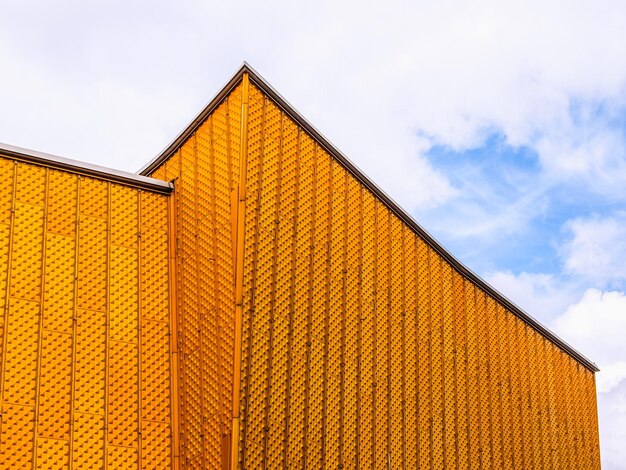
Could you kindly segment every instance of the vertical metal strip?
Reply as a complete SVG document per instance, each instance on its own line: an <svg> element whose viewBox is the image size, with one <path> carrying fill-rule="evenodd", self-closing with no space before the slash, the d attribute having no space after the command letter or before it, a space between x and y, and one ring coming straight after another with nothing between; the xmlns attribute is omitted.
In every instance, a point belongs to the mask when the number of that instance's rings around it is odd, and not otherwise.
<svg viewBox="0 0 626 470"><path fill-rule="evenodd" d="M341 339L340 352L341 361L340 368L340 385L339 391L340 395L339 426L339 464L341 468L346 467L345 430L346 422L345 409L346 403L345 399L346 393L346 345L347 285L347 232L348 190L348 173L344 170L344 177L343 186L341 190L343 198L342 230L342 255L341 264L342 268L341 283L341 302L340 341Z"/></svg>
<svg viewBox="0 0 626 470"><path fill-rule="evenodd" d="M109 408L108 401L110 386L109 374L110 364L110 296L111 274L111 254L112 232L112 225L111 221L112 217L111 204L112 186L110 182L107 183L107 207L106 216L107 220L106 225L107 229L106 252L106 284L105 327L105 366L104 417L104 436L103 463L104 469L108 469L108 436Z"/></svg>
<svg viewBox="0 0 626 470"><path fill-rule="evenodd" d="M209 154L210 180L211 222L212 236L211 236L213 259L213 289L214 295L213 299L214 303L213 307L217 326L215 342L218 353L218 371L224 371L227 366L224 362L224 356L221 352L224 346L223 332L225 327L223 323L223 316L220 312L219 299L220 286L219 277L219 264L217 260L218 247L217 226L217 210L216 206L217 194L217 184L214 135L214 119L211 115L207 122L209 130ZM218 411L221 415L220 426L221 437L225 442L222 443L222 468L227 469L230 464L230 443L232 428L228 432L224 425L231 419L230 414L230 410L225 408L225 404L223 400L219 400ZM218 378L217 390L220 397L226 396L224 380ZM236 243L233 239L233 256L236 256ZM224 455L224 450L226 450L227 455ZM233 236L236 236L236 230Z"/></svg>
<svg viewBox="0 0 626 470"><path fill-rule="evenodd" d="M281 111L280 118L280 135L279 150L277 158L277 168L276 191L274 203L274 224L272 246L272 256L270 290L269 335L265 398L265 409L264 450L263 454L264 462L264 467L268 468L268 460L270 453L269 443L270 435L271 391L272 387L273 358L274 354L273 350L275 333L276 296L277 288L277 270L278 246L280 215L279 211L280 205L282 173L283 129L284 115Z"/></svg>
<svg viewBox="0 0 626 470"><path fill-rule="evenodd" d="M142 216L141 205L141 198L142 190L138 190L137 193L137 249L137 339L137 371L138 375L137 412L137 437L138 435L137 444L138 454L137 459L138 469L142 470L142 452L143 442L142 433L143 429L142 410L142 395L143 391L142 382L142 337L143 333L142 328L142 289L141 274L142 252L142 229L141 220Z"/></svg>
<svg viewBox="0 0 626 470"><path fill-rule="evenodd" d="M177 294L177 275L176 224L176 192L175 190L168 196L167 205L168 229L168 259L169 257L168 269L169 281L168 286L170 317L169 326L170 348L170 400L171 428L170 433L172 458L171 463L172 470L177 470L180 468L179 415L181 411L179 401L179 360L178 337Z"/></svg>
<svg viewBox="0 0 626 470"><path fill-rule="evenodd" d="M520 376L519 373L519 355L514 353L517 349L516 339L512 337L511 326L516 320L511 313L505 310L504 315L505 322L504 329L507 347L506 353L511 381L510 409L512 413L511 424L511 433L513 437L513 468L524 468L526 465L524 454L524 429L522 417L522 404ZM514 418L517 414L517 419Z"/></svg>
<svg viewBox="0 0 626 470"><path fill-rule="evenodd" d="M3 319L2 356L1 362L0 395L0 412L3 412L4 402L5 377L6 371L6 359L8 328L8 323L10 304L10 283L13 255L12 257L15 225L15 213L17 177L17 169L18 163L14 161L11 204L11 209L7 269L7 275L5 291L5 300L3 308L4 312ZM0 420L0 436L1 436L3 420Z"/></svg>
<svg viewBox="0 0 626 470"><path fill-rule="evenodd" d="M358 285L357 312L358 316L357 331L357 376L356 380L357 388L356 415L356 427L355 431L356 441L356 459L355 464L356 468L360 468L361 418L361 401L364 399L363 394L365 387L362 376L363 334L363 272L364 258L363 254L364 238L363 187L359 185L358 222L359 225L358 232L359 233L357 258L358 262Z"/></svg>
<svg viewBox="0 0 626 470"><path fill-rule="evenodd" d="M589 404L590 408L588 417L591 428L591 442L592 464L592 468L596 469L600 469L601 465L600 456L600 446L599 439L598 418L597 395L596 386L596 373L583 368L586 374L590 375L591 384L587 384L586 389L587 391Z"/></svg>
<svg viewBox="0 0 626 470"><path fill-rule="evenodd" d="M474 302L473 308L474 314L476 337L477 370L477 381L478 401L477 405L479 430L479 438L478 442L479 448L479 457L481 468L488 468L485 455L486 451L483 445L485 442L485 423L486 417L484 416L483 403L487 398L485 391L485 377L481 375L481 363L482 359L481 352L483 348L481 336L485 334L484 330L481 328L480 319L482 312L478 307L480 291L472 282L474 294L473 298Z"/></svg>
<svg viewBox="0 0 626 470"><path fill-rule="evenodd" d="M303 460L302 464L303 468L307 468L308 458L308 431L310 420L310 416L309 411L311 398L310 387L311 383L312 353L313 304L314 274L315 259L314 255L315 247L315 239L317 227L316 219L317 191L317 170L318 146L314 144L312 188L311 203L312 219L309 240L309 257L308 280L306 332L306 358L307 362L306 367L304 407L304 411L305 415L302 441L303 453Z"/></svg>
<svg viewBox="0 0 626 470"><path fill-rule="evenodd" d="M263 97L259 151L259 166L257 180L257 185L254 218L253 256L251 278L251 288L252 294L247 331L247 345L248 349L246 357L245 394L245 400L244 411L246 420L250 415L250 404L253 351L254 319L256 308L256 292L259 255L260 223L261 197L263 170L266 112L267 98ZM245 460L247 455L245 451L247 440L248 426L244 426L241 430L242 434L241 468L245 468L246 464ZM213 199L215 189L213 183ZM211 142L212 140L212 125L211 127ZM217 275L215 278L217 284Z"/></svg>
<svg viewBox="0 0 626 470"><path fill-rule="evenodd" d="M537 442L540 441L540 436L537 431L536 424L537 423L535 398L532 392L536 390L535 377L536 366L534 368L535 355L531 354L528 336L528 326L522 322L517 322L518 332L518 347L521 351L525 362L520 369L523 370L525 390L528 395L528 403L526 424L528 424L529 436L526 441L530 449L530 457L531 464L531 468L541 467L542 465L540 454L537 448Z"/></svg>
<svg viewBox="0 0 626 470"><path fill-rule="evenodd" d="M248 124L249 90L249 73L244 73L242 80L241 139L240 147L239 176L237 219L236 223L237 229L235 268L235 314L234 337L233 368L233 388L231 440L230 469L234 470L237 465L239 440L239 406L241 387L241 359L242 337L243 293L245 209L247 176Z"/></svg>
<svg viewBox="0 0 626 470"><path fill-rule="evenodd" d="M401 380L402 394L402 427L401 431L402 439L402 468L405 469L407 460L407 424L406 416L407 376L406 371L407 367L406 362L407 349L406 326L407 311L406 310L407 303L406 294L406 280L407 276L406 271L407 260L406 251L406 239L407 237L406 228L403 223L401 230L401 296L401 362L401 371L402 376Z"/></svg>
<svg viewBox="0 0 626 470"><path fill-rule="evenodd" d="M492 340L493 322L495 314L494 301L485 293L481 291L481 301L484 306L483 311L485 324L483 333L485 337L486 346L487 386L489 401L489 435L488 439L490 451L490 455L489 459L491 467L503 467L502 462L497 457L499 450L501 455L501 448L499 448L497 440L501 440L499 434L495 426L502 425L497 416L497 411L495 405L497 392L493 389L498 375L494 346Z"/></svg>
<svg viewBox="0 0 626 470"><path fill-rule="evenodd" d="M198 332L199 340L198 344L200 365L199 370L200 391L201 429L201 436L203 436L201 443L201 455L202 467L206 469L207 463L206 449L207 445L206 436L208 435L207 422L207 407L205 401L205 396L208 391L205 381L205 371L204 367L205 361L205 340L206 334L204 326L207 312L202 311L200 288L199 263L198 259L200 250L199 237L199 220L198 171L197 133L195 131L191 138L193 141L193 165L194 169L193 184L193 215L194 237L194 265L195 297L196 310L198 317Z"/></svg>
<svg viewBox="0 0 626 470"><path fill-rule="evenodd" d="M378 210L379 202L374 200L373 206L374 220L374 251L373 255L374 263L372 286L373 284L372 313L372 327L373 333L372 338L373 352L372 356L373 360L372 371L373 376L372 393L372 450L372 468L378 468L377 461L377 450L376 445L378 441L377 436L377 412L376 414L378 392L377 385L378 373L377 368L378 344L378 282L379 260L379 231Z"/></svg>
<svg viewBox="0 0 626 470"><path fill-rule="evenodd" d="M332 196L334 165L329 164L329 180L328 184L329 192L327 204L327 212L326 221L327 225L326 236L326 259L324 303L324 346L323 387L322 410L322 429L321 462L327 462L328 432L328 422L329 418L328 411L329 351L330 321L330 293L331 277L332 215Z"/></svg>
<svg viewBox="0 0 626 470"><path fill-rule="evenodd" d="M436 468L436 464L434 460L434 427L435 417L433 414L434 403L433 384L433 376L434 372L433 361L433 342L432 338L433 326L432 301L432 293L433 293L431 249L427 247L426 251L427 271L427 281L428 299L427 304L428 312L427 316L428 320L428 368L429 374L428 383L429 403L430 401L429 412L429 459L431 468Z"/></svg>
<svg viewBox="0 0 626 470"><path fill-rule="evenodd" d="M189 455L189 434L191 434L189 422L189 404L187 376L188 374L187 369L186 356L189 354L186 339L186 311L184 307L185 291L183 281L183 264L185 260L184 256L179 255L183 252L181 239L177 230L176 232L175 245L176 263L176 280L175 289L177 305L177 319L179 331L178 338L179 358L179 390L180 422L181 434L179 444L180 456L183 468L192 456ZM182 219L182 208L185 195L182 188L184 188L183 179L183 167L182 148L177 151L178 159L178 167L177 178L181 178L181 183L178 187L174 200L175 204L174 209L176 227Z"/></svg>
<svg viewBox="0 0 626 470"><path fill-rule="evenodd" d="M462 347L459 340L458 329L459 330L457 304L459 300L456 291L455 279L457 274L453 267L451 273L450 277L453 312L452 332L453 352L454 402L454 424L456 436L455 443L455 459L457 468L462 467L461 453L459 449L459 436L461 433L461 424L459 418L459 396L463 395L459 391L458 383L459 371L459 352Z"/></svg>
<svg viewBox="0 0 626 470"><path fill-rule="evenodd" d="M387 434L386 438L388 462L391 462L392 450L392 353L391 349L392 335L391 316L392 318L392 251L392 232L391 211L386 210L387 218L386 224L387 230L387 241L386 266L387 270L386 301L385 309L386 315L386 358L387 414Z"/></svg>
<svg viewBox="0 0 626 470"><path fill-rule="evenodd" d="M432 291L431 314L431 320L435 322L433 326L434 341L432 342L435 359L434 364L437 368L439 377L433 375L433 396L437 404L437 410L433 414L436 423L434 429L437 440L434 446L435 456L435 465L442 465L446 468L450 468L448 454L452 449L446 446L446 438L448 431L448 422L446 410L446 387L449 385L446 380L446 368L445 364L446 358L445 349L445 315L443 262L441 256L433 250L429 250L429 258L432 257L431 272L432 279L431 286Z"/></svg>
<svg viewBox="0 0 626 470"><path fill-rule="evenodd" d="M505 331L502 325L507 315L502 306L497 303L495 304L496 318L496 327L497 349L499 369L498 381L499 385L499 412L502 452L501 457L504 468L514 468L513 443L511 424L512 415L510 406L511 388L511 381L510 370L506 353L508 349L507 338Z"/></svg>
<svg viewBox="0 0 626 470"><path fill-rule="evenodd" d="M301 131L298 127L296 157L295 165L296 171L294 186L294 215L292 225L291 268L289 286L289 297L287 357L287 374L286 385L285 426L283 436L284 441L283 454L283 467L288 468L289 435L290 429L289 424L291 419L290 415L291 387L293 372L292 368L294 351L293 352L294 329L296 270L297 258L296 253L297 247L298 222L300 171L301 139Z"/></svg>
<svg viewBox="0 0 626 470"><path fill-rule="evenodd" d="M74 271L74 287L72 318L72 348L71 371L70 400L70 425L69 448L69 459L68 468L71 470L73 467L74 458L73 454L74 450L74 438L75 422L74 418L76 386L76 374L77 320L78 290L78 273L80 218L80 193L82 177L78 176L77 186L76 207L75 232L75 248Z"/></svg>
<svg viewBox="0 0 626 470"><path fill-rule="evenodd" d="M49 187L49 169L45 168L45 188L43 218L42 255L41 264L41 276L40 297L37 348L36 362L35 405L33 429L33 454L32 459L33 465L33 469L37 469L37 453L38 433L39 415L40 397L42 350L43 336L43 322L44 314L46 259L47 237L48 203Z"/></svg>
<svg viewBox="0 0 626 470"><path fill-rule="evenodd" d="M419 466L420 458L420 399L419 374L420 370L419 365L421 359L419 352L419 325L420 321L419 294L420 283L419 282L419 238L413 235L413 248L415 255L414 278L415 311L410 313L414 316L415 324L414 361L415 365L415 418L416 428L414 431L416 435L415 444L416 466Z"/></svg>
<svg viewBox="0 0 626 470"><path fill-rule="evenodd" d="M467 455L467 462L470 467L472 464L471 441L472 433L472 423L470 411L470 363L469 340L468 320L467 303L466 280L459 275L461 286L463 313L462 311L463 324L460 327L462 330L465 341L464 344L464 355L463 359L465 364L464 371L464 381L466 397L465 404L466 431Z"/></svg>

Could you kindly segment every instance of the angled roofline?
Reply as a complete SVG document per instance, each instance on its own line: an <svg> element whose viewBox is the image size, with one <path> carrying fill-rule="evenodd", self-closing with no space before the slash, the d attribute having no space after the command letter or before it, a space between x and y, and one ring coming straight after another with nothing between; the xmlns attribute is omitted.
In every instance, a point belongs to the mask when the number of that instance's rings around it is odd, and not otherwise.
<svg viewBox="0 0 626 470"><path fill-rule="evenodd" d="M60 170L139 188L153 192L168 194L173 190L173 184L164 181L144 176L69 159L62 157L19 147L7 144L0 143L0 156L23 162Z"/></svg>
<svg viewBox="0 0 626 470"><path fill-rule="evenodd" d="M275 101L284 112L313 137L315 141L348 170L357 180L371 191L398 217L466 278L490 295L516 316L567 353L592 372L599 372L598 366L559 337L481 278L467 267L446 249L431 235L406 211L388 195L327 139L261 76L246 61L218 93L174 140L158 155L140 170L138 174L145 175L149 174L171 157L219 105L223 100L241 81L246 72L251 82Z"/></svg>

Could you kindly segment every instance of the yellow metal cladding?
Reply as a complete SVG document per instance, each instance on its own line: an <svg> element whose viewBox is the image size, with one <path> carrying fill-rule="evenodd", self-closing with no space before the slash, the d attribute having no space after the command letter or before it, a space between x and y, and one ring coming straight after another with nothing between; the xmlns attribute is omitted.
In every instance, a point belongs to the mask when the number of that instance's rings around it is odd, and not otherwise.
<svg viewBox="0 0 626 470"><path fill-rule="evenodd" d="M465 277L403 222L258 87L250 85L247 119L246 188L242 337L240 372L240 423L237 465L245 469L287 467L314 468L599 468L598 439L594 374ZM240 95L239 87L196 132L176 158L192 158L197 139L217 116L223 114ZM216 294L232 299L233 272L228 285L219 285ZM163 171L167 178L177 176L170 159ZM230 189L237 183L233 174Z"/></svg>
<svg viewBox="0 0 626 470"><path fill-rule="evenodd" d="M0 177L4 183L0 195L0 299L3 307L0 334L1 373L0 380L0 466L4 468L170 468L171 464L170 315L168 285L168 245L167 196L41 166L0 158Z"/></svg>
<svg viewBox="0 0 626 470"><path fill-rule="evenodd" d="M465 276L359 180L314 137L276 103L275 93L245 69L177 141L149 172L153 177L176 182L170 202L172 232L177 232L171 251L171 298L176 326L172 333L175 396L174 468L450 468L600 468L594 373Z"/></svg>
<svg viewBox="0 0 626 470"><path fill-rule="evenodd" d="M174 203L176 242L175 256L179 370L178 381L180 468L218 468L228 464L231 451L231 431L233 412L234 377L239 375L239 367L235 372L234 359L236 295L235 288L235 267L240 179L242 120L242 85L233 90L228 96L167 161L160 165L150 176L175 182Z"/></svg>

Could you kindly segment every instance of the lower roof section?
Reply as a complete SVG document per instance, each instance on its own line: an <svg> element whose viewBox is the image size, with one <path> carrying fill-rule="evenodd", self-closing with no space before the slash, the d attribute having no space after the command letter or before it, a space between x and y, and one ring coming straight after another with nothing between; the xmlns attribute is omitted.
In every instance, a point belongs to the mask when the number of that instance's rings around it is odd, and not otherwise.
<svg viewBox="0 0 626 470"><path fill-rule="evenodd" d="M173 190L173 185L164 181L148 177L69 159L41 152L31 150L11 145L0 143L0 157L2 157L46 167L65 171L138 188L157 193L168 194Z"/></svg>

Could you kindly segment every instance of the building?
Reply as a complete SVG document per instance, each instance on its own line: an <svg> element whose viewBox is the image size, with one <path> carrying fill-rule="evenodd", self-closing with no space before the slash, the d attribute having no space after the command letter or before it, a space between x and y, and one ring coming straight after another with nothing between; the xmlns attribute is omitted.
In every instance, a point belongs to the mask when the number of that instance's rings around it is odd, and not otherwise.
<svg viewBox="0 0 626 470"><path fill-rule="evenodd" d="M600 468L595 383L596 366L464 267L323 137L246 64L165 151L135 175L3 145L0 150L0 283L4 311L0 327L1 377L0 465L4 468L278 468L554 468L593 469Z"/></svg>

